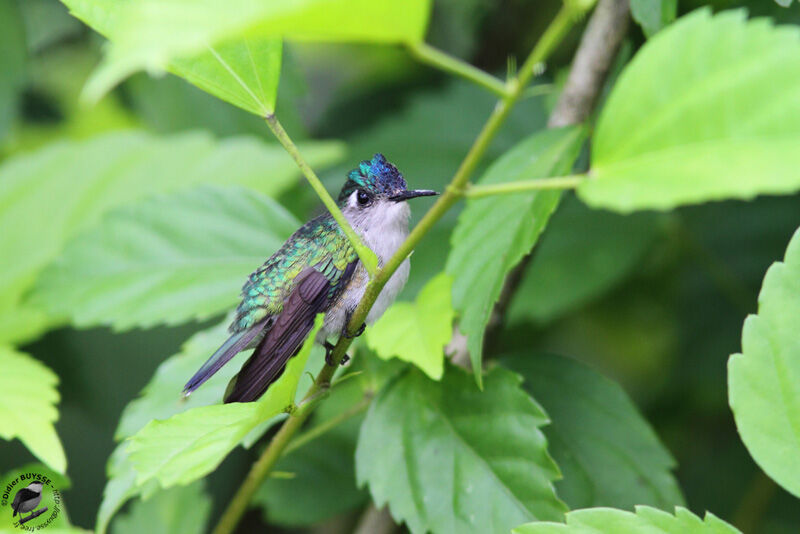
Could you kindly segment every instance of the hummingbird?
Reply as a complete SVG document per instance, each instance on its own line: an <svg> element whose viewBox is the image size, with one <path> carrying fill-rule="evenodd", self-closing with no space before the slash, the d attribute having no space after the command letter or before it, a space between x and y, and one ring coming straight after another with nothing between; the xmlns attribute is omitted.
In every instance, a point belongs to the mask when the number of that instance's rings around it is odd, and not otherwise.
<svg viewBox="0 0 800 534"><path fill-rule="evenodd" d="M326 212L303 225L260 267L249 276L241 291L242 299L229 330L230 336L185 385L183 395L189 395L239 352L253 348L253 353L229 384L224 397L224 403L255 401L281 376L289 359L297 353L311 331L317 314L325 313L323 325L315 340L326 348L326 362L331 366L329 336L346 336L349 320L363 296L369 277L355 250L337 222ZM348 173L337 203L346 219L363 241L376 255L381 266L386 263L409 234L410 199L439 194L431 190L409 190L402 174L381 154L375 154L371 160L362 161L357 168ZM407 281L410 265L407 257L385 285L356 335L360 335L366 326L379 318L394 300Z"/></svg>

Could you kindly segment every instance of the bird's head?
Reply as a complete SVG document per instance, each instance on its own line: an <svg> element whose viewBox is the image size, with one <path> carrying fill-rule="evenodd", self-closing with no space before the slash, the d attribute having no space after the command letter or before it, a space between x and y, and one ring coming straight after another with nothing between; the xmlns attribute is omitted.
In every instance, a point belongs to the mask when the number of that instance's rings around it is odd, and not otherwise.
<svg viewBox="0 0 800 534"><path fill-rule="evenodd" d="M37 492L41 492L43 486L42 482L38 481L32 481L27 487L27 489Z"/></svg>
<svg viewBox="0 0 800 534"><path fill-rule="evenodd" d="M362 161L357 168L348 173L348 178L343 187L338 198L340 205L348 205L352 199L357 206L365 207L376 200L381 200L393 202L400 202L419 197L437 195L436 191L428 190L409 190L403 176L394 165L389 162L382 154L375 154L371 160Z"/></svg>

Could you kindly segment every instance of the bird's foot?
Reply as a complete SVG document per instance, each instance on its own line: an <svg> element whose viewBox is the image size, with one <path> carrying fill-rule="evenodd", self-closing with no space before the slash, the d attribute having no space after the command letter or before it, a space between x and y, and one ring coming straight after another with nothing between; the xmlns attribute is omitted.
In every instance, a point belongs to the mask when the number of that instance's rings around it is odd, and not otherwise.
<svg viewBox="0 0 800 534"><path fill-rule="evenodd" d="M335 346L326 340L323 344L326 352L325 355L325 361L328 366L335 367L335 364L332 357L332 353ZM350 359L349 355L345 354L339 364L340 365L345 365Z"/></svg>
<svg viewBox="0 0 800 534"><path fill-rule="evenodd" d="M346 328L343 335L349 339L353 339L358 337L362 335L365 330L367 324L363 323L362 323L356 332L352 336L347 333Z"/></svg>
<svg viewBox="0 0 800 534"><path fill-rule="evenodd" d="M323 344L323 346L325 349L325 361L328 366L335 367L334 363L332 359L332 352L335 346L328 341L326 339Z"/></svg>

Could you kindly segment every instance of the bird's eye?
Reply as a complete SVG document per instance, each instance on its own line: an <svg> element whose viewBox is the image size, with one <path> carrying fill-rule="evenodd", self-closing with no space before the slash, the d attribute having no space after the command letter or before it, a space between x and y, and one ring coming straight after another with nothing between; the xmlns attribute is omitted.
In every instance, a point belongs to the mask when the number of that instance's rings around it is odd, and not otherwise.
<svg viewBox="0 0 800 534"><path fill-rule="evenodd" d="M360 188L357 192L357 201L360 206L366 206L370 202L371 198L370 194Z"/></svg>

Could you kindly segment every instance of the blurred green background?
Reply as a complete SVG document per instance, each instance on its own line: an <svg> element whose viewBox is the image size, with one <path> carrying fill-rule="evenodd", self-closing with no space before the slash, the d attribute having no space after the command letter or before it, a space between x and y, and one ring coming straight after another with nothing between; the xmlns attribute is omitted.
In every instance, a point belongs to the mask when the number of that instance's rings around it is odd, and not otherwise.
<svg viewBox="0 0 800 534"><path fill-rule="evenodd" d="M739 350L744 315L755 311L757 293L768 265L782 257L789 238L800 223L800 196L709 204L666 214L643 214L627 218L588 210L576 202L567 202L553 219L517 299L548 302L549 308L511 304L512 325L495 341L497 353L532 348L580 358L620 382L637 403L678 462L677 475L691 510L708 510L756 532L797 532L800 514L796 501L760 474L738 437L726 399L726 357ZM414 187L441 188L449 179L490 111L494 98L478 89L418 65L400 48L350 45L287 45L277 112L293 138L339 139L348 151L342 163L321 173L330 189L337 190L348 167L380 150L396 163ZM86 77L99 60L102 40L69 15L55 0L0 0L0 162L60 139L84 139L112 130L141 129L160 134L202 129L218 137L247 135L273 142L263 121L212 97L174 77L151 78L139 73L93 107L83 107L77 99ZM72 486L63 495L73 523L86 527L93 525L105 481L105 460L114 448L113 434L122 409L148 381L157 365L195 331L214 322L117 334L104 329L57 329L23 348L59 374L62 399L57 429L66 449ZM558 1L510 0L436 0L427 42L502 76L509 57L522 57L560 6ZM591 258L601 271L608 256L625 258L624 265L609 267L604 287L582 287L582 305L560 308L554 295L542 296L541 276L559 286L546 261L567 249L581 252L575 263ZM415 251L413 274L404 296L410 297L444 265L447 250L440 244L447 239L457 214L452 211ZM490 161L524 134L543 126L555 95L527 99L515 111L486 160ZM207 485L218 508L244 474L255 452L237 449L212 476ZM782 8L770 0L713 2L715 9L745 5L754 14L768 14L780 23L800 24L800 5ZM279 200L303 220L320 209L312 190L300 182ZM540 82L559 84L580 35L576 30L556 55ZM0 473L34 459L17 441L0 443ZM618 60L623 63L644 40L638 27L633 27ZM708 2L680 0L681 14ZM259 524L258 512L250 512L242 531ZM417 217L429 204L415 206Z"/></svg>

